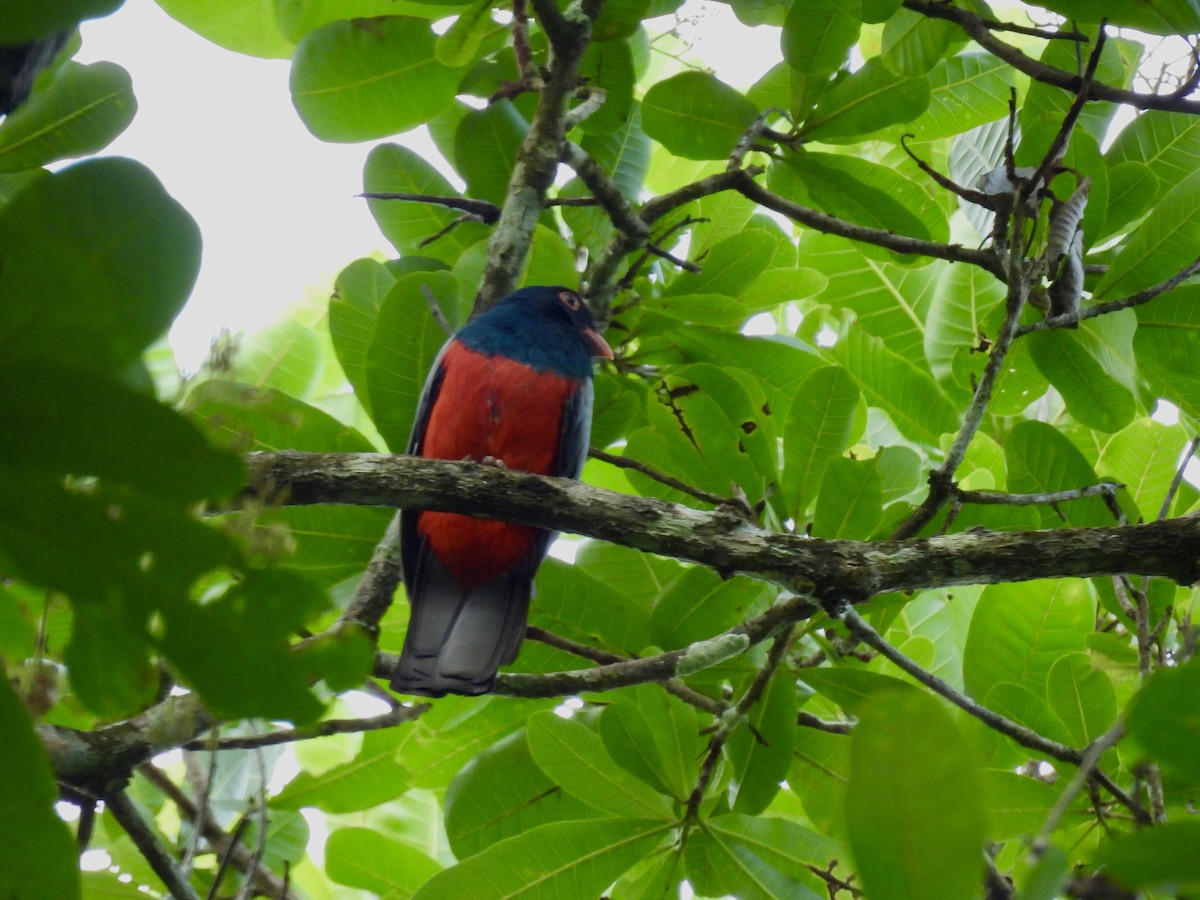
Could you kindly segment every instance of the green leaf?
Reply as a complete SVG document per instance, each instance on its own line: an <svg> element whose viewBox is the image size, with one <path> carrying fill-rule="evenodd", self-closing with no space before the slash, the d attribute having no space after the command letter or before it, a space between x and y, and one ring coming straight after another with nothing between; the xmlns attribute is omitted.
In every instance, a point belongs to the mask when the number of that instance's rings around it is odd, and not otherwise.
<svg viewBox="0 0 1200 900"><path fill-rule="evenodd" d="M685 647L694 642L706 639L733 627L759 610L766 598L766 590L761 582L739 577L724 580L708 568L694 567L689 569L658 598L651 615L651 644L666 650Z"/></svg>
<svg viewBox="0 0 1200 900"><path fill-rule="evenodd" d="M333 345L339 361L360 402L370 414L369 393L366 386L366 356L374 331L379 309L397 279L382 263L372 259L359 259L349 265L338 275L334 293L329 302L329 326Z"/></svg>
<svg viewBox="0 0 1200 900"><path fill-rule="evenodd" d="M988 838L994 841L1004 841L1030 837L1037 834L1057 799L1058 794L1054 787L1040 780L1012 772L989 769L983 773L983 788L988 821Z"/></svg>
<svg viewBox="0 0 1200 900"><path fill-rule="evenodd" d="M435 236L459 217L459 212L430 204L393 200L369 200L368 205L381 231L397 250L404 254L420 253L453 265L466 249L487 236L489 229L481 223L471 222L462 223L423 248L421 243ZM369 193L404 193L456 197L461 196L437 170L412 150L393 144L383 144L374 148L368 155L364 171L364 190Z"/></svg>
<svg viewBox="0 0 1200 900"><path fill-rule="evenodd" d="M926 444L936 444L941 434L953 432L958 428L958 412L934 381L923 361L902 356L883 340L865 333L859 328L851 327L844 330L830 354L858 380L868 405L882 409L906 438Z"/></svg>
<svg viewBox="0 0 1200 900"><path fill-rule="evenodd" d="M10 0L5 6L3 19L0 23L0 43L15 44L43 36L55 31L74 28L83 19L88 19L107 15L119 7L124 0L64 0L50 4L37 0Z"/></svg>
<svg viewBox="0 0 1200 900"><path fill-rule="evenodd" d="M72 686L79 699L90 709L111 720L134 714L152 703L159 686L160 674L150 658L145 637L120 619L116 604L79 602L72 605L74 615L70 642L65 651L63 661L70 673Z"/></svg>
<svg viewBox="0 0 1200 900"><path fill-rule="evenodd" d="M1094 604L1083 580L1063 580L990 585L984 589L976 605L964 653L964 678L967 690L975 699L983 698L991 687L1002 682L1017 684L1039 695L1045 695L1051 666L1067 653L1085 652L1087 635L1093 628Z"/></svg>
<svg viewBox="0 0 1200 900"><path fill-rule="evenodd" d="M907 126L920 142L955 136L983 124L1003 117L1007 111L1006 100L1009 88L1014 84L1013 71L1005 63L986 53L962 53L937 63L929 72L930 95L928 108Z"/></svg>
<svg viewBox="0 0 1200 900"><path fill-rule="evenodd" d="M778 871L749 849L719 833L703 828L690 835L686 849L689 881L705 896L733 895L739 898L768 898L782 900L819 900L820 896L802 884Z"/></svg>
<svg viewBox="0 0 1200 900"><path fill-rule="evenodd" d="M844 65L851 48L859 38L860 23L843 4L832 0L809 0L809 2L792 3L784 23L781 38L782 54L788 65L798 72L819 77L828 75Z"/></svg>
<svg viewBox="0 0 1200 900"><path fill-rule="evenodd" d="M204 0L155 0L170 16L207 39L228 50L253 56L267 58L286 58L292 55L293 45L281 33L276 21L274 0L230 0L217 4Z"/></svg>
<svg viewBox="0 0 1200 900"><path fill-rule="evenodd" d="M639 818L673 819L672 807L665 798L641 782L621 777L615 762L605 749L601 738L580 723L562 718L550 711L542 711L531 717L527 726L527 739L533 759L546 776L574 797L603 812Z"/></svg>
<svg viewBox="0 0 1200 900"><path fill-rule="evenodd" d="M436 297L458 297L459 284L452 274L441 272L411 274L398 279L380 306L375 332L367 351L365 372L370 404L380 434L394 452L401 452L406 447L415 417L421 391L434 359L447 337L431 312L424 291L428 290Z"/></svg>
<svg viewBox="0 0 1200 900"><path fill-rule="evenodd" d="M320 341L310 326L291 316L272 323L243 339L240 343L228 374L231 379L248 383L254 387L270 387L297 398L307 398L319 380L323 363Z"/></svg>
<svg viewBox="0 0 1200 900"><path fill-rule="evenodd" d="M930 104L930 83L926 77L900 79L886 68L882 60L877 57L869 60L859 69L824 93L801 129L805 139L834 143L842 140L857 139L890 126L911 121L921 115Z"/></svg>
<svg viewBox="0 0 1200 900"><path fill-rule="evenodd" d="M600 728L605 745L621 765L640 777L644 775L651 778L647 783L682 802L686 800L695 786L701 747L699 739L700 727L695 709L653 685L635 686L609 707L601 717ZM638 735L645 736L641 721L645 723L654 745L631 747L624 742ZM653 767L656 760L661 760L663 765L651 774L647 767ZM611 721L605 721L612 709L618 710ZM633 761L635 751L640 760Z"/></svg>
<svg viewBox="0 0 1200 900"><path fill-rule="evenodd" d="M1167 494L1175 473L1180 449L1187 441L1186 430L1182 424L1166 425L1147 417L1137 419L1109 440L1102 451L1096 467L1098 474L1125 484L1143 518L1149 520L1155 518Z"/></svg>
<svg viewBox="0 0 1200 900"><path fill-rule="evenodd" d="M315 807L329 813L346 813L373 808L403 794L409 787L404 768L397 759L397 749L404 735L400 727L366 732L360 752L352 761L316 775L302 772L271 800L272 807L287 810L297 810L307 807Z"/></svg>
<svg viewBox="0 0 1200 900"><path fill-rule="evenodd" d="M1021 887L1019 896L1024 900L1055 900L1062 895L1062 891L1066 886L1069 874L1069 864L1066 854L1055 846L1049 846L1031 869Z"/></svg>
<svg viewBox="0 0 1200 900"><path fill-rule="evenodd" d="M1200 125L1195 116L1184 113L1149 110L1141 113L1118 134L1105 156L1111 170L1125 163L1139 163L1149 168L1154 177L1155 191L1148 193L1150 203L1166 196L1170 190L1200 169ZM1132 215L1120 221L1132 221Z"/></svg>
<svg viewBox="0 0 1200 900"><path fill-rule="evenodd" d="M1134 347L1139 367L1139 374L1149 382L1158 395L1167 398L1193 417L1200 415L1200 378L1196 377L1194 361L1200 350L1200 307L1196 302L1200 295L1200 286L1184 285L1150 303L1137 308L1138 327L1134 337Z"/></svg>
<svg viewBox="0 0 1200 900"><path fill-rule="evenodd" d="M830 366L816 370L800 383L783 429L785 462L781 475L781 484L788 510L796 517L801 517L819 490L827 466L846 449L851 438L854 417L861 396L859 388L848 372L840 367Z"/></svg>
<svg viewBox="0 0 1200 900"><path fill-rule="evenodd" d="M485 37L491 32L498 30L500 26L491 19L491 0L476 0L475 4L462 12L436 42L436 54L439 62L451 68L457 68L469 64L475 57Z"/></svg>
<svg viewBox="0 0 1200 900"><path fill-rule="evenodd" d="M239 458L211 447L194 424L156 401L117 383L53 364L20 366L0 364L0 383L22 385L21 390L0 393L0 418L21 426L0 432L0 462L22 469L73 476L99 476L111 484L129 485L166 505L229 497L240 488L245 474Z"/></svg>
<svg viewBox="0 0 1200 900"><path fill-rule="evenodd" d="M798 703L794 675L783 670L772 677L761 699L750 712L748 726L737 729L730 737L725 748L733 767L734 793L733 812L754 815L762 813L777 794L790 766Z"/></svg>
<svg viewBox="0 0 1200 900"><path fill-rule="evenodd" d="M622 873L648 854L672 826L660 820L604 819L546 824L494 844L478 854L442 872L424 884L415 896L419 900L516 900L540 898L547 900L567 896L597 896Z"/></svg>
<svg viewBox="0 0 1200 900"><path fill-rule="evenodd" d="M1160 888L1169 893L1200 887L1200 858L1194 853L1200 839L1200 822L1174 822L1143 830L1135 834L1117 837L1100 848L1097 860L1116 881L1131 888Z"/></svg>
<svg viewBox="0 0 1200 900"><path fill-rule="evenodd" d="M847 830L844 811L846 791L850 773L850 753L851 741L848 736L828 733L808 728L798 728L793 745L794 759L787 778L789 786L800 800L809 819L823 834L833 837L841 836Z"/></svg>
<svg viewBox="0 0 1200 900"><path fill-rule="evenodd" d="M6 812L0 820L0 895L16 898L33 896L29 892L32 885L44 896L60 897L66 900L81 895L76 843L67 825L53 810L58 794L55 777L44 749L34 730L32 722L5 677L0 685L0 729L6 737L0 744L0 767L6 776L0 780L0 805Z"/></svg>
<svg viewBox="0 0 1200 900"><path fill-rule="evenodd" d="M647 135L658 141L673 154L689 159L722 159L728 156L757 115L757 110L744 95L710 74L694 71L688 71L659 82L647 91L643 99L643 127Z"/></svg>
<svg viewBox="0 0 1200 900"><path fill-rule="evenodd" d="M510 100L501 100L481 110L471 110L461 120L456 131L454 157L456 168L468 185L467 196L500 204L504 200L520 146L529 126Z"/></svg>
<svg viewBox="0 0 1200 900"><path fill-rule="evenodd" d="M941 384L955 380L954 360L958 355L975 353L979 343L979 335L985 332L985 325L994 311L1004 302L1005 287L991 275L975 267L954 265L944 269L936 287L926 321L924 348L931 371ZM1030 398L1021 407L1029 406Z"/></svg>
<svg viewBox="0 0 1200 900"><path fill-rule="evenodd" d="M1135 413L1134 397L1128 389L1108 373L1100 361L1092 354L1088 336L1063 329L1033 333L1028 337L1033 358L1039 369L1061 394L1072 417L1083 425L1107 433L1115 432L1128 425ZM1133 329L1128 328L1125 337L1131 348ZM1131 326L1135 324L1135 318L1131 313L1125 323ZM1082 326L1085 330L1091 323L1086 321ZM1114 317L1105 317L1106 323Z"/></svg>
<svg viewBox="0 0 1200 900"><path fill-rule="evenodd" d="M860 715L876 694L886 691L900 691L912 689L910 684L898 678L861 669L822 667L807 669L803 672L801 680L823 696L827 697L848 713L855 716Z"/></svg>
<svg viewBox="0 0 1200 900"><path fill-rule="evenodd" d="M0 172L16 172L66 158L86 155L101 150L130 124L137 108L129 75L122 67L108 61L85 66L70 62L56 74L48 85L34 94L28 102L8 115L0 126Z"/></svg>
<svg viewBox="0 0 1200 900"><path fill-rule="evenodd" d="M524 729L506 737L474 756L451 781L445 797L445 825L451 848L460 860L475 855L495 843L549 822L582 819L597 816L592 808L553 783L532 760Z"/></svg>
<svg viewBox="0 0 1200 900"><path fill-rule="evenodd" d="M1094 299L1112 299L1130 295L1167 279L1193 261L1197 255L1196 249L1200 244L1200 169L1187 177L1167 194L1126 242L1093 292Z"/></svg>
<svg viewBox="0 0 1200 900"><path fill-rule="evenodd" d="M200 234L193 220L144 166L129 159L113 158L85 161L31 183L11 201L0 219L0 295L6 299L0 310L0 343L9 362L41 358L57 359L74 367L116 373L132 363L148 345L165 331L189 295L199 267Z"/></svg>
<svg viewBox="0 0 1200 900"><path fill-rule="evenodd" d="M1093 666L1087 653L1068 653L1053 663L1047 678L1047 695L1051 709L1065 725L1075 746L1085 746L1100 737L1117 719L1117 697L1111 680L1105 672Z"/></svg>
<svg viewBox="0 0 1200 900"><path fill-rule="evenodd" d="M594 24L593 29L593 39L580 62L580 77L587 79L587 85L605 90L605 102L599 109L584 120L581 127L586 134L604 135L626 129L628 119L633 102L634 88L637 78L630 42L624 40L596 41ZM613 7L606 3L600 18ZM649 0L628 0L633 3L645 3Z"/></svg>
<svg viewBox="0 0 1200 900"><path fill-rule="evenodd" d="M1078 449L1060 431L1045 423L1033 421L1022 421L1012 428L1004 445L1009 477L1008 490L1017 493L1035 493L1075 489L1097 483L1099 479ZM1101 527L1113 524L1112 516L1101 498L1092 497L1056 504L1055 509L1042 511L1043 527L1049 528L1064 525L1075 527Z"/></svg>
<svg viewBox="0 0 1200 900"><path fill-rule="evenodd" d="M882 521L882 484L876 460L859 460L837 457L829 461L823 476L812 523L812 534L818 538L864 540L872 535Z"/></svg>
<svg viewBox="0 0 1200 900"><path fill-rule="evenodd" d="M838 310L852 310L863 329L885 340L888 348L902 356L920 359L925 342L925 324L943 268L939 262L917 268L898 265L879 254L867 254L851 243L835 236L806 231L801 237L800 252L806 263L819 269L828 279L828 288L816 299Z"/></svg>
<svg viewBox="0 0 1200 900"><path fill-rule="evenodd" d="M1110 160L1109 176L1110 192L1109 203L1103 233L1096 237L1102 237L1116 233L1146 212L1154 203L1159 191L1158 179L1154 171L1145 163L1130 160L1112 165Z"/></svg>
<svg viewBox="0 0 1200 900"><path fill-rule="evenodd" d="M901 9L888 19L883 30L881 59L888 70L896 75L911 77L923 75L936 65L946 53L954 39L958 37L958 27L950 22L931 18L906 9Z"/></svg>
<svg viewBox="0 0 1200 900"><path fill-rule="evenodd" d="M728 839L750 850L765 862L784 874L795 878L806 874L810 865L825 868L845 851L838 842L787 819L770 816L753 816L738 814L725 814L707 820L707 831L723 843Z"/></svg>
<svg viewBox="0 0 1200 900"><path fill-rule="evenodd" d="M548 559L540 567L536 577L537 599L531 611L532 622L565 637L620 653L640 653L650 642L649 605L627 595L621 588L605 583L583 570L554 559Z"/></svg>
<svg viewBox="0 0 1200 900"><path fill-rule="evenodd" d="M702 270L697 274L683 273L664 291L661 304L648 304L652 308L669 314L673 298L709 294L735 298L758 278L768 266L774 254L777 241L768 231L750 230L731 235L713 245L702 260Z"/></svg>
<svg viewBox="0 0 1200 900"><path fill-rule="evenodd" d="M302 120L312 133L325 141L352 142L388 136L421 125L451 104L462 73L437 61L437 38L424 20L400 16L332 22L303 37L294 54L290 85L293 102Z"/></svg>
<svg viewBox="0 0 1200 900"><path fill-rule="evenodd" d="M650 16L650 0L616 0L610 3L606 2L599 16L593 24L591 37L594 42L602 42L629 37L637 31L643 18ZM655 14L663 14L657 10Z"/></svg>
<svg viewBox="0 0 1200 900"><path fill-rule="evenodd" d="M1200 759L1195 752L1200 735L1200 662L1192 661L1183 666L1158 670L1132 702L1128 715L1129 732L1144 749L1157 759L1194 777L1200 774Z"/></svg>
<svg viewBox="0 0 1200 900"><path fill-rule="evenodd" d="M771 188L782 194L808 201L811 205L859 224L927 240L936 234L940 240L949 235L945 212L934 203L928 193L911 181L887 167L849 156L805 151L785 157L785 166L772 167ZM873 258L890 258L898 255L868 247L863 252Z"/></svg>
<svg viewBox="0 0 1200 900"><path fill-rule="evenodd" d="M424 854L371 828L345 827L331 830L325 846L325 867L329 878L334 882L374 893L389 900L410 897L441 870L441 866Z"/></svg>
<svg viewBox="0 0 1200 900"><path fill-rule="evenodd" d="M874 900L925 900L932 897L973 897L981 880L985 824L979 771L965 740L937 702L919 690L879 694L865 709L851 739L851 776L845 799L849 842L863 887Z"/></svg>
<svg viewBox="0 0 1200 900"><path fill-rule="evenodd" d="M588 132L580 144L604 169L626 200L637 200L649 168L652 142L642 129L641 102L631 102L629 112L621 128L611 133L599 134ZM565 219L571 207L561 209Z"/></svg>

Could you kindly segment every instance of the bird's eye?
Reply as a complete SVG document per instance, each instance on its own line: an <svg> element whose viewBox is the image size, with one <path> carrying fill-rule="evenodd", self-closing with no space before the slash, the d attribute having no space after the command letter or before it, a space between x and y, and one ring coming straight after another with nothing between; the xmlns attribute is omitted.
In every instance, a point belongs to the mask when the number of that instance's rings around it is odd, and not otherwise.
<svg viewBox="0 0 1200 900"><path fill-rule="evenodd" d="M580 298L572 292L565 291L559 293L559 300L567 309L573 312L577 311L581 308L582 302Z"/></svg>

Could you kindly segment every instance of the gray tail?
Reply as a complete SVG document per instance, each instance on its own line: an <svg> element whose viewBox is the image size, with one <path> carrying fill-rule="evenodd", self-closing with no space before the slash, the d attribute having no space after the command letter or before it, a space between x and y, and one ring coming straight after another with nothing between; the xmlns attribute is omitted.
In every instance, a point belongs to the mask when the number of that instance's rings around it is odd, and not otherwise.
<svg viewBox="0 0 1200 900"><path fill-rule="evenodd" d="M411 615L401 657L391 679L391 688L399 693L438 697L448 694L477 695L491 691L498 667L515 660L524 637L531 589L531 576L521 568L468 591L460 587L431 552L426 551L408 589Z"/></svg>

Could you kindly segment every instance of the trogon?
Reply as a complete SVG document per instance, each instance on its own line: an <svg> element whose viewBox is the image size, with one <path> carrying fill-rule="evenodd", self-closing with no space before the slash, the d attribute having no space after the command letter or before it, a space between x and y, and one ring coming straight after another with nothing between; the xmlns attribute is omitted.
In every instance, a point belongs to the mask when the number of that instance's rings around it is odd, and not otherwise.
<svg viewBox="0 0 1200 900"><path fill-rule="evenodd" d="M448 341L434 362L420 399L407 452L422 457L458 460L466 458L537 474L578 477L587 455L593 403L592 356L613 359L612 349L598 333L592 315L578 294L562 286L521 288L467 324ZM498 667L515 660L524 636L534 574L556 534L545 529L458 514L406 509L401 514L401 561L411 613L403 650L390 684L397 692L437 697L449 693L475 696L491 690Z"/></svg>

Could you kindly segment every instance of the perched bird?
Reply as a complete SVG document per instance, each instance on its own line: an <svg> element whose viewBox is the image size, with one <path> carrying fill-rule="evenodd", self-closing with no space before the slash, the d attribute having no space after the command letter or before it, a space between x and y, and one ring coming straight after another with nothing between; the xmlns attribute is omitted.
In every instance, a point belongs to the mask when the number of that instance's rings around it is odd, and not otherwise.
<svg viewBox="0 0 1200 900"><path fill-rule="evenodd" d="M469 323L450 339L435 361L424 387L407 452L428 458L471 459L538 474L578 477L587 455L593 399L591 356L613 359L612 350L596 330L593 317L577 293L563 287L523 287ZM437 697L448 693L475 695L490 691L499 666L515 660L524 636L533 577L555 534L544 529L451 513L405 510L401 513L401 558L411 615L403 650L390 685L398 692Z"/></svg>

